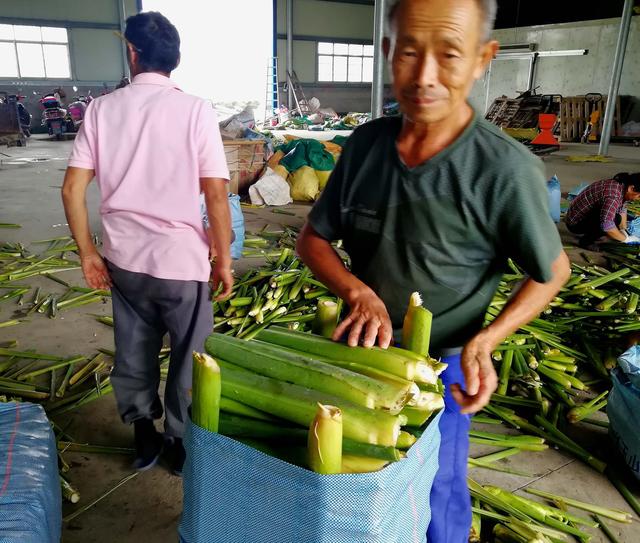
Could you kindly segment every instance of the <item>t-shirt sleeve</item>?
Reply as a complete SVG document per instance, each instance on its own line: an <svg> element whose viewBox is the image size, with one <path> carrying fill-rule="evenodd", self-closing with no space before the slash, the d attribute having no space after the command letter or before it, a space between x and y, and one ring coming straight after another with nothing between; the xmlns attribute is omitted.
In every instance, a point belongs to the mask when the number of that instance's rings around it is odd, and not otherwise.
<svg viewBox="0 0 640 543"><path fill-rule="evenodd" d="M497 232L504 254L521 267L534 280L541 283L549 282L553 277L552 265L563 249L558 230L550 215L547 186L541 163L523 160L519 167L511 170L511 174L504 177L499 189L502 194L496 194L500 199L501 205L497 206L500 211Z"/></svg>
<svg viewBox="0 0 640 543"><path fill-rule="evenodd" d="M199 166L199 177L213 177L229 180L230 176L223 145L220 133L218 121L215 112L208 102L203 101L198 118L197 127L198 162Z"/></svg>
<svg viewBox="0 0 640 543"><path fill-rule="evenodd" d="M83 122L75 139L73 147L68 163L69 166L74 167L92 170L96 170L96 156L97 152L96 147L96 107L95 102L91 102L86 109Z"/></svg>
<svg viewBox="0 0 640 543"><path fill-rule="evenodd" d="M319 198L311 210L307 218L310 225L320 236L329 241L341 240L343 235L342 212L342 197L346 174L348 158L351 149L347 143L324 189Z"/></svg>

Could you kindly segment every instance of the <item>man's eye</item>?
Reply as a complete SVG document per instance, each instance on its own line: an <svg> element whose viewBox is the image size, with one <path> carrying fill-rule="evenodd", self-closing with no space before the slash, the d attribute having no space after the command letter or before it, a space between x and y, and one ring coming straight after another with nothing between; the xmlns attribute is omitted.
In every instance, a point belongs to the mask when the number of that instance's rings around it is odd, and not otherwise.
<svg viewBox="0 0 640 543"><path fill-rule="evenodd" d="M455 59L460 58L460 55L458 53L454 52L446 52L444 55L446 59Z"/></svg>
<svg viewBox="0 0 640 543"><path fill-rule="evenodd" d="M401 54L406 57L416 57L417 55L416 51L412 50L406 50Z"/></svg>

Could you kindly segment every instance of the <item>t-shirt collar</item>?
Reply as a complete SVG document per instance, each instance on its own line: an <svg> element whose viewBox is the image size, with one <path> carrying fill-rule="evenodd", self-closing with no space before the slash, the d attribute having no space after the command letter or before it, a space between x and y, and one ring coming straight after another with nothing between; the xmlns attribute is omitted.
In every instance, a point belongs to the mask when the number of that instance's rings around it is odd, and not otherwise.
<svg viewBox="0 0 640 543"><path fill-rule="evenodd" d="M170 78L155 72L145 72L137 75L132 79L132 84L147 84L165 86L169 87L173 87L179 89L178 85L170 79Z"/></svg>

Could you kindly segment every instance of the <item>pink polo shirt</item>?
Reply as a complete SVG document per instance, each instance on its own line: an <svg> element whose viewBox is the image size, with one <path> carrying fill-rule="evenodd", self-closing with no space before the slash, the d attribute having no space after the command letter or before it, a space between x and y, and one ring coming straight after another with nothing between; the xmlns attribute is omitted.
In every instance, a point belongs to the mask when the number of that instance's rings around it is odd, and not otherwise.
<svg viewBox="0 0 640 543"><path fill-rule="evenodd" d="M199 178L206 177L230 179L216 116L211 105L204 100L184 93L168 78L154 73L143 73L135 77L131 84L108 95L97 98L88 107L84 121L75 141L69 162L70 166L94 170L101 194L100 210L103 227L103 253L106 259L122 269L143 273L162 279L208 281L210 275L209 248L200 213L199 197L200 189Z"/></svg>

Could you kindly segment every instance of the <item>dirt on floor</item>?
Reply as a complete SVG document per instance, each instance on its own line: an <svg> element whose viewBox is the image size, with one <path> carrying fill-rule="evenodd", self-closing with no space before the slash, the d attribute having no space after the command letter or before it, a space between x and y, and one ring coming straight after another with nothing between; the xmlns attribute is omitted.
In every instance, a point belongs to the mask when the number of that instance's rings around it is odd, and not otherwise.
<svg viewBox="0 0 640 543"><path fill-rule="evenodd" d="M182 501L182 481L162 466L138 475L78 517L64 524L63 539L64 543L138 543L145 540L160 543L176 541ZM27 245L33 241L66 235L68 231L60 199L60 190L67 158L72 145L70 141L57 142L33 137L26 148L0 149L0 223L20 223L23 228L16 230L0 230L0 241L21 242ZM491 483L516 491L529 486L612 507L627 509L624 500L602 475L562 452L550 449L541 453L523 453L501 462L502 467L524 472L526 476L472 469L470 476L481 483ZM42 315L32 316L29 322L10 328L0 329L0 341L16 339L23 350L31 349L66 356L95 354L99 348L113 349L112 329L96 321L95 315L111 315L109 302L72 309L51 320ZM119 421L112 394L54 420L77 442L124 447L132 447L132 429ZM64 504L63 514L68 515L100 496L130 474L130 455L65 453L65 459L72 466L67 476L83 497L78 505ZM595 147L572 145L544 159L547 174L558 174L564 193L580 183L609 176L621 171L640 171L640 149L614 146L611 150L614 160L608 163L568 162L567 156L594 154ZM292 205L287 208L294 216L273 213L270 209L243 208L247 229L256 231L265 226L275 229L281 224L301 226L310 206ZM579 429L593 446L601 450L610 448L605 429L590 426ZM636 525L623 525L610 521L610 525L622 543L635 543L640 540ZM96 185L91 184L88 200L92 231L100 232L98 209L99 195ZM34 278L29 284L41 286L44 292L63 292L64 287L46 278ZM65 280L75 285L84 285L79 270L64 273ZM236 273L260 264L259 260L244 259L235 264ZM0 305L0 323L10 318L14 309L9 302ZM472 446L472 456L490 451L482 446ZM581 259L583 251L570 249L572 259ZM593 542L607 541L600 532L594 532ZM574 239L560 226L566 244Z"/></svg>

